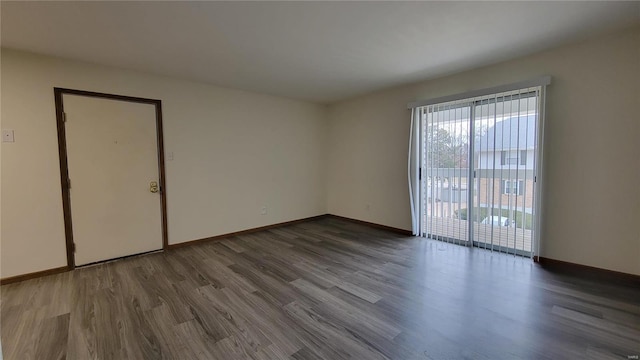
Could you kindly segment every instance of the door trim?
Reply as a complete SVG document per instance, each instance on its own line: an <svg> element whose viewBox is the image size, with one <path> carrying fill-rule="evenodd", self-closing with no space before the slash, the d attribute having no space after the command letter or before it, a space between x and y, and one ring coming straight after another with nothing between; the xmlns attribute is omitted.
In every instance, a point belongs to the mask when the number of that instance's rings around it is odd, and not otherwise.
<svg viewBox="0 0 640 360"><path fill-rule="evenodd" d="M159 172L161 213L162 239L162 249L166 250L168 246L167 213L166 198L166 189L164 155L162 117L161 100L127 96L95 92L63 88L54 87L54 94L57 128L59 157L65 233L67 258L68 268L71 270L75 268L75 260L70 196L69 187L69 178L66 139L64 120L64 112L63 95L65 94L115 100L154 105L156 117L156 127L157 155Z"/></svg>

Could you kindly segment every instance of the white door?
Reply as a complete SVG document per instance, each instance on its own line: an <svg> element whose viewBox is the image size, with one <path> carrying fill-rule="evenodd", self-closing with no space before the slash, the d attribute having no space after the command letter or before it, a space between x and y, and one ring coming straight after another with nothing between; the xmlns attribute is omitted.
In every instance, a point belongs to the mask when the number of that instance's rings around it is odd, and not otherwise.
<svg viewBox="0 0 640 360"><path fill-rule="evenodd" d="M68 167L70 183L70 203L76 266L161 249L162 243L161 201L159 192L152 192L151 183L159 184L158 150L156 135L155 105L93 97L64 94L63 101L66 118L65 126Z"/></svg>

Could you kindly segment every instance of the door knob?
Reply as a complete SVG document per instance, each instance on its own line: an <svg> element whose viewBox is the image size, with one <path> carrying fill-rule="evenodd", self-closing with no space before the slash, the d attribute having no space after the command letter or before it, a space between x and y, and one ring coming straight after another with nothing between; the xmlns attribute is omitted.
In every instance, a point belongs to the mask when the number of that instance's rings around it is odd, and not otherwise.
<svg viewBox="0 0 640 360"><path fill-rule="evenodd" d="M150 181L150 189L149 189L151 193L157 193L159 191L159 187L157 182L156 181L152 181L151 183Z"/></svg>

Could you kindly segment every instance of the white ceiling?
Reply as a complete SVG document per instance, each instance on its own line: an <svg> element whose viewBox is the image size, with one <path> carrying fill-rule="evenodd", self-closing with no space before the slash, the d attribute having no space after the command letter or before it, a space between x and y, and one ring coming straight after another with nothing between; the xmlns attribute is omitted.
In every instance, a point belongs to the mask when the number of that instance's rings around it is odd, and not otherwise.
<svg viewBox="0 0 640 360"><path fill-rule="evenodd" d="M432 78L521 56L599 33L640 24L640 2L13 2L1 1L1 40L4 47L196 80L223 86L326 103L401 84Z"/></svg>

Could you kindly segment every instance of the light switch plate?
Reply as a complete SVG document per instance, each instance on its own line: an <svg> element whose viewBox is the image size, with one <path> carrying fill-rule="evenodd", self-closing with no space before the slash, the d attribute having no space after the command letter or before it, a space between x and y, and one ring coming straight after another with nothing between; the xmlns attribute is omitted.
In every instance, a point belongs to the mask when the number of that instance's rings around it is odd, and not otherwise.
<svg viewBox="0 0 640 360"><path fill-rule="evenodd" d="M14 142L14 130L4 129L2 131L2 142Z"/></svg>

